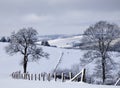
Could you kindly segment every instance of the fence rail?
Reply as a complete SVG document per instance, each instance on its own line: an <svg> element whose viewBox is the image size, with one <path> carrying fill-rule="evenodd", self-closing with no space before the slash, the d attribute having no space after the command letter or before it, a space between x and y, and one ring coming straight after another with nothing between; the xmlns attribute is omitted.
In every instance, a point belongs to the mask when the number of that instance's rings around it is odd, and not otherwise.
<svg viewBox="0 0 120 88"><path fill-rule="evenodd" d="M116 85L114 86L120 85L120 78L119 78L114 85Z"/></svg>

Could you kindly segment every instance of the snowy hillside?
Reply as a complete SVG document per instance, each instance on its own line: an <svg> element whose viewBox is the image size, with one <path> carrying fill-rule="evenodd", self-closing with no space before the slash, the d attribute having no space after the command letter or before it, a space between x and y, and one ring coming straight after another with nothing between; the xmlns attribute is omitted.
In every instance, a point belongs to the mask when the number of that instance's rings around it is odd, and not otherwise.
<svg viewBox="0 0 120 88"><path fill-rule="evenodd" d="M72 46L76 43L81 43L82 36L71 36L73 37L64 38L60 38L52 40L49 40L50 45L56 46L59 47L74 47Z"/></svg>
<svg viewBox="0 0 120 88"><path fill-rule="evenodd" d="M0 80L0 87L3 88L119 88L119 86L110 86L100 85L102 86L98 85L93 85L82 83L67 82L63 83L59 82L45 82L33 81L19 80L13 80L9 79L7 80Z"/></svg>
<svg viewBox="0 0 120 88"><path fill-rule="evenodd" d="M28 71L31 72L49 72L53 70L58 62L61 56L61 53L65 53L64 54L62 58L61 65L60 63L59 68L71 68L71 66L75 64L79 64L79 61L81 57L81 56L85 53L80 51L82 50L70 50L57 48L47 47L43 47L43 50L48 53L50 54L49 59L43 58L40 60L38 61L40 62L29 62L28 65ZM0 43L0 58L1 56L0 61L0 69L3 69L0 71L0 75L1 74L5 73L6 74L10 72L10 73L14 71L22 70L22 65L21 67L20 62L23 57L18 54L14 55L15 56L10 56L6 54L5 49L4 49L7 44L5 43Z"/></svg>
<svg viewBox="0 0 120 88"><path fill-rule="evenodd" d="M84 44L82 42L83 35L73 35L65 37L59 36L61 37L56 37L55 39L53 38L52 40L52 38L48 40L49 44L52 46L56 46L62 48L69 48L67 49L71 48L69 49L74 48L76 48L87 49L91 47L95 47L93 46L97 44L96 43L92 43ZM116 44L120 39L119 37L118 39L112 40L114 41L110 44L111 46L111 47L115 45L113 44ZM47 38L43 39L43 40L47 40L45 39ZM49 39L49 36L48 37Z"/></svg>
<svg viewBox="0 0 120 88"><path fill-rule="evenodd" d="M38 61L40 62L29 62L28 65L28 72L34 73L45 72L50 72L54 70L60 58L62 53L63 53L63 56L61 62L58 67L58 69L72 69L78 65L78 67L80 63L80 59L83 58L84 53L88 51L84 50L79 50L69 49L71 50L67 49L56 48L50 47L45 47L41 46L45 52L49 53L49 59L43 58ZM1 71L0 72L0 77L2 73L3 74L7 76L8 76L8 72L9 74L15 71L23 70L22 66L20 64L22 58L23 58L19 53L13 56L8 56L10 55L6 54L5 50L5 46L8 44L5 43L0 43L0 58L1 56L0 61L0 67ZM113 59L116 63L120 63L120 60L119 53L115 52L110 52L111 58L113 58ZM88 70L90 74L92 74L92 70L93 70L95 66L94 65L95 62L93 60L93 62L85 66L90 69L88 69ZM81 67L80 67L79 71L83 68Z"/></svg>
<svg viewBox="0 0 120 88"><path fill-rule="evenodd" d="M33 85L35 88L39 87L42 88L68 88L80 88L78 87L82 86L82 88L88 88L90 86L91 86L90 88L120 88L118 87L110 86L112 87L104 86L100 86L92 85L81 83L73 83L69 82L65 83L61 83L57 82L58 83L50 82L35 82L19 80L15 80L11 79L10 75L12 72L19 71L23 71L23 69L21 65L20 64L21 59L23 58L19 53L13 56L10 56L6 54L5 50L5 46L9 44L6 43L0 43L0 76L0 87L3 88L8 88L8 86L11 88L24 88L28 87L29 88L33 88ZM73 50L57 48L49 47L43 47L42 45L43 50L48 53L50 54L49 59L45 59L45 58L42 59L38 62L29 62L28 67L28 72L33 73L48 72L52 72L50 71L54 70L54 69L58 62L61 56L61 53L64 53L62 59L61 63L59 64L58 69L71 69L75 64L79 64L80 63L80 59L86 51L80 50ZM120 62L120 58L118 53L111 52L111 57L116 59L116 62ZM86 66L88 72L91 74L93 69L94 69L94 62L93 62ZM81 69L81 68L77 71L79 72ZM23 85L18 85L21 84ZM6 83L7 85L5 85ZM15 84L17 85L14 85Z"/></svg>

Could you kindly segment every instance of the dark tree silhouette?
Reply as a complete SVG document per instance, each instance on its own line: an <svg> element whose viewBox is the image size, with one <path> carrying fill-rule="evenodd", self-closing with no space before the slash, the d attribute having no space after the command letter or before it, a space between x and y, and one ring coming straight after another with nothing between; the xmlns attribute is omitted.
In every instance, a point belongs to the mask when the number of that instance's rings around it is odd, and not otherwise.
<svg viewBox="0 0 120 88"><path fill-rule="evenodd" d="M114 40L118 38L120 34L120 32L119 27L115 24L111 24L105 21L100 21L98 22L94 25L89 27L84 33L83 41L85 45L86 44L90 42L93 42L91 43L95 44L96 47L94 47L94 50L97 50L95 51L89 51L86 55L90 57L92 57L91 61L95 59L93 58L96 58L101 57L101 61L102 75L102 79L104 84L106 77L107 63L108 59L107 61L108 58L111 62L112 64L112 61L109 56L108 53L110 46Z"/></svg>
<svg viewBox="0 0 120 88"><path fill-rule="evenodd" d="M50 46L50 45L47 40L43 40L41 43L41 45L46 46Z"/></svg>
<svg viewBox="0 0 120 88"><path fill-rule="evenodd" d="M6 38L4 37L2 37L1 40L1 42L7 42Z"/></svg>
<svg viewBox="0 0 120 88"><path fill-rule="evenodd" d="M38 47L37 48L36 42L38 41L37 37L37 33L38 34L36 30L32 28L22 28L24 29L20 29L17 33L12 33L12 34L10 38L11 42L10 40L10 44L6 47L6 52L10 54L11 55L13 55L19 52L23 55L23 61L22 61L24 72L25 74L27 71L27 65L28 61L33 60L31 61L36 61L40 59L42 57L48 58L48 54L44 52L43 52L42 48Z"/></svg>

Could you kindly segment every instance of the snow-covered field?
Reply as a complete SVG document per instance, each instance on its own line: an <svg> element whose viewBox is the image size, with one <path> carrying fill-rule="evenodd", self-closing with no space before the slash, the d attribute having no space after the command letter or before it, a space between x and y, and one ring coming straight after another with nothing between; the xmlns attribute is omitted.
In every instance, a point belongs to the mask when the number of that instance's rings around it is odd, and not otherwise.
<svg viewBox="0 0 120 88"><path fill-rule="evenodd" d="M82 83L67 82L64 83L60 82L47 82L33 81L19 80L7 79L9 80L0 80L0 88L120 88L119 86L104 86L100 85L102 86L98 85L93 85Z"/></svg>
<svg viewBox="0 0 120 88"><path fill-rule="evenodd" d="M4 49L7 44L5 43L0 43L0 88L120 88L118 85L118 87L114 86L104 86L92 85L83 83L71 82L63 82L65 83L59 82L53 82L55 81L48 82L34 81L20 80L12 79L10 75L12 72L19 71L23 71L22 66L21 67L20 62L22 58L23 57L19 55L19 53L13 56L10 56L6 54L5 49ZM66 68L70 69L74 64L79 64L80 58L82 58L82 55L87 51L75 50L70 50L58 48L47 47L43 47L44 51L48 52L50 54L49 59L45 59L45 58L42 59L38 62L30 62L28 65L28 72L33 73L47 72L51 72L55 67L58 62L60 57L61 57L61 53L64 53L61 63L59 66L59 68Z"/></svg>
<svg viewBox="0 0 120 88"><path fill-rule="evenodd" d="M43 50L48 53L49 53L49 59L43 58L38 61L40 62L29 62L28 65L28 72L34 73L35 71L35 73L46 72L50 72L54 69L58 62L60 58L62 53L64 53L63 58L62 56L62 60L58 67L59 68L66 68L70 69L72 65L73 66L75 64L79 64L79 63L81 56L85 53L80 51L82 50L70 50L58 48L48 47L43 47ZM19 53L13 56L9 56L5 51L5 46L8 44L4 43L0 43L0 58L1 56L0 61L0 66L1 64L0 69L1 69L0 74L4 74L16 71L23 70L21 65L20 64L21 61L23 57L19 54Z"/></svg>
<svg viewBox="0 0 120 88"><path fill-rule="evenodd" d="M72 47L74 43L80 43L82 38L82 36L73 36L75 37L71 36L73 37L64 38L60 38L52 40L49 40L50 45L53 45L59 47Z"/></svg>

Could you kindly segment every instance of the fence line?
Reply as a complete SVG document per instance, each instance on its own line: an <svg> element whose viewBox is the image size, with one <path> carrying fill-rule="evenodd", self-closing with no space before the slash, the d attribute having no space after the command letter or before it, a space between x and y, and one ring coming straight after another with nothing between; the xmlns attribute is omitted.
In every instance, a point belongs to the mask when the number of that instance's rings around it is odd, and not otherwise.
<svg viewBox="0 0 120 88"><path fill-rule="evenodd" d="M69 77L65 76L65 73L62 73L58 75L57 73L52 74L48 73L43 73L35 74L23 73L17 72L13 72L11 76L12 76L13 79L21 79L28 80L41 81L47 81L45 80L49 81L53 80L58 81L58 80L64 82L66 81L64 80L70 80L72 78L72 74L73 73L69 72Z"/></svg>
<svg viewBox="0 0 120 88"><path fill-rule="evenodd" d="M12 74L12 78L15 79L21 79L28 80L43 81L52 81L50 80L65 82L66 80L75 81L80 81L85 82L85 69L82 70L82 71L77 74L78 75L73 76L73 75L70 71L68 74L63 72L64 73L59 74L61 73L57 74L59 73L51 73L53 74L49 73L42 73L36 74L22 73L20 71L18 72L13 72Z"/></svg>

